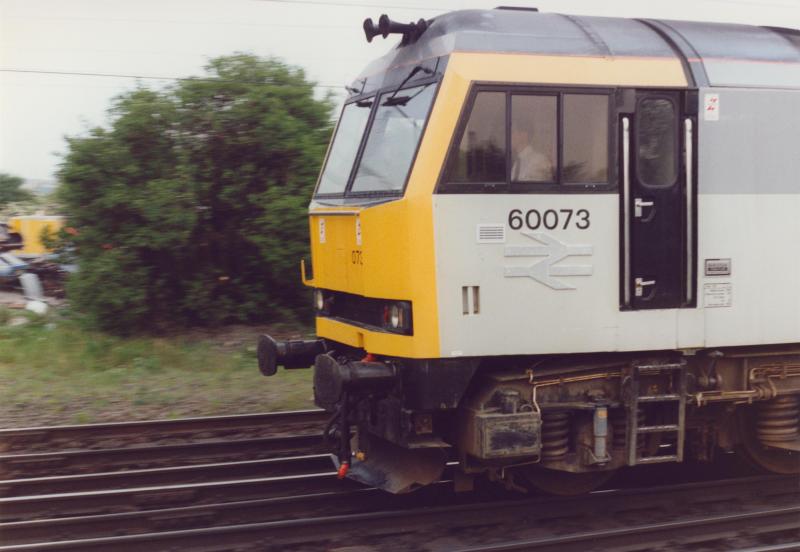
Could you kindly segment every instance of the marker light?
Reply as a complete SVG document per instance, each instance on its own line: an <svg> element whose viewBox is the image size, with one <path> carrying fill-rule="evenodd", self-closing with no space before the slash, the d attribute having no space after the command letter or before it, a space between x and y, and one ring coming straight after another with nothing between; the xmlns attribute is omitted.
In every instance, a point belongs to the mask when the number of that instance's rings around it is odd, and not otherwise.
<svg viewBox="0 0 800 552"><path fill-rule="evenodd" d="M316 309L320 312L324 310L325 304L323 292L320 290L315 290L314 295L314 302Z"/></svg>

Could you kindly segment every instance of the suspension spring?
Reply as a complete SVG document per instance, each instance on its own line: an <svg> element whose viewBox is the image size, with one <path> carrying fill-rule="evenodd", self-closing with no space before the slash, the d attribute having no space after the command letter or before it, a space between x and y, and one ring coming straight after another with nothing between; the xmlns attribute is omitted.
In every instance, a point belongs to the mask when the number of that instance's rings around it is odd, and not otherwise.
<svg viewBox="0 0 800 552"><path fill-rule="evenodd" d="M757 412L756 428L759 440L764 444L788 442L798 439L800 435L800 396L792 395L778 397L759 404Z"/></svg>
<svg viewBox="0 0 800 552"><path fill-rule="evenodd" d="M562 411L560 412L551 412L543 413L542 418L542 456L543 460L557 460L562 458L568 453L569 427L569 413Z"/></svg>

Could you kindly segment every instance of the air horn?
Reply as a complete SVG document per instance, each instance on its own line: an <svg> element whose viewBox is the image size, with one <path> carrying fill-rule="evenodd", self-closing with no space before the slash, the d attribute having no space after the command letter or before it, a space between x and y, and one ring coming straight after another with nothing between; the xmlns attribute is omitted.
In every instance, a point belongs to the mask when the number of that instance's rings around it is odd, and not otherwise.
<svg viewBox="0 0 800 552"><path fill-rule="evenodd" d="M428 27L427 21L423 19L419 19L416 23L412 22L406 24L393 21L385 14L380 16L377 27L371 18L364 19L363 27L367 41L370 43L375 36L380 35L385 39L390 34L401 34L403 37L402 44L415 41Z"/></svg>

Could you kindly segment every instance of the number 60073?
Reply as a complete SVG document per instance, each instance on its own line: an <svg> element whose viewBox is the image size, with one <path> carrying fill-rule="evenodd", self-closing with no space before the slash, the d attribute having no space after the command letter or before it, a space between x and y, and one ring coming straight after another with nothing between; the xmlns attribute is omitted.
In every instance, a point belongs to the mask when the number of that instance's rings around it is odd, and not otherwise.
<svg viewBox="0 0 800 552"><path fill-rule="evenodd" d="M515 209L509 212L508 219L509 227L514 230L518 230L524 227L533 230L537 230L543 228L550 230L557 229L567 229L572 225L578 229L584 230L590 228L590 212L584 208L576 211L572 209L549 209L542 211L535 209L531 209L524 212L519 209Z"/></svg>

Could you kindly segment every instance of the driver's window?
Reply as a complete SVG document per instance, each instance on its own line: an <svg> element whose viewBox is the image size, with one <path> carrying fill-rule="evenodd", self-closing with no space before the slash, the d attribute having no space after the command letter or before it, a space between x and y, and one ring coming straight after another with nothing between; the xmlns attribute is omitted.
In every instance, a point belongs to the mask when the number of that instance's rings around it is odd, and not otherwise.
<svg viewBox="0 0 800 552"><path fill-rule="evenodd" d="M506 94L502 92L481 92L476 95L469 118L459 142L458 148L450 158L445 173L445 182L454 183L498 183L506 181Z"/></svg>

